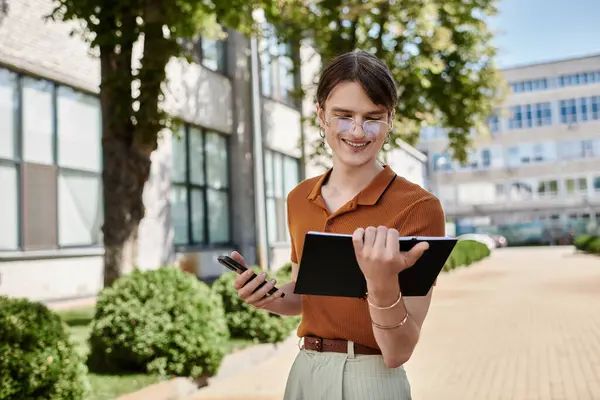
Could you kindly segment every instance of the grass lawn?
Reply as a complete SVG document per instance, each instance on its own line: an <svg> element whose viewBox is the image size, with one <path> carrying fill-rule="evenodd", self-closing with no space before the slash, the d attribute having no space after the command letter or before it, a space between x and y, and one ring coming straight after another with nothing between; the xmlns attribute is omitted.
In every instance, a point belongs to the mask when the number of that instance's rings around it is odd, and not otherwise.
<svg viewBox="0 0 600 400"><path fill-rule="evenodd" d="M92 387L91 392L91 396L88 400L112 400L122 395L133 392L160 381L160 377L144 374L118 375L110 375L90 373L89 378ZM94 308L84 308L58 312L69 326L69 330L73 340L76 344L77 349L85 358L90 350L87 341L90 331L89 326L94 314ZM228 351L231 352L238 350L253 344L251 341L243 339L231 339Z"/></svg>

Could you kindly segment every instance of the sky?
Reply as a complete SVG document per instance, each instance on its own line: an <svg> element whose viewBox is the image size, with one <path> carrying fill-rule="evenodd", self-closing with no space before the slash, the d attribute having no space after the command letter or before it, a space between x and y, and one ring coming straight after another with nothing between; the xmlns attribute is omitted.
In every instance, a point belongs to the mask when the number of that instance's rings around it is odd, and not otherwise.
<svg viewBox="0 0 600 400"><path fill-rule="evenodd" d="M499 0L499 14L491 21L490 26L497 33L494 43L499 49L497 60L501 68L552 60L581 56L593 53L600 53L600 0Z"/></svg>

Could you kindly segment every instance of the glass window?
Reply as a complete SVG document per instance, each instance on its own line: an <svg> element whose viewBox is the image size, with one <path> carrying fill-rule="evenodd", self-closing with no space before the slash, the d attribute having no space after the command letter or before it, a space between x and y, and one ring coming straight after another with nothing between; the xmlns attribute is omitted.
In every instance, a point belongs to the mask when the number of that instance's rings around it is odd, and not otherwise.
<svg viewBox="0 0 600 400"><path fill-rule="evenodd" d="M593 185L594 191L599 192L600 192L600 176L596 177L595 177L593 181Z"/></svg>
<svg viewBox="0 0 600 400"><path fill-rule="evenodd" d="M186 162L173 158L173 181L176 189L172 199L173 224L175 228L176 244L182 245L191 244L224 244L229 243L231 235L230 229L229 182L228 149L228 142L225 136L186 125L183 136L188 140L173 143L174 156L183 159L188 155L188 163L190 170L186 170Z"/></svg>
<svg viewBox="0 0 600 400"><path fill-rule="evenodd" d="M60 166L84 170L101 171L101 113L99 99L93 96L77 92L69 88L60 86L58 90L57 100L58 144L58 160Z"/></svg>
<svg viewBox="0 0 600 400"><path fill-rule="evenodd" d="M31 79L27 77L23 79L22 100L22 123L23 145L23 158L25 161L43 164L52 164L54 160L53 151L53 84L47 81Z"/></svg>
<svg viewBox="0 0 600 400"><path fill-rule="evenodd" d="M77 246L99 244L100 240L103 208L102 207L102 185L100 176L84 176L77 173L63 171L59 175L58 185L59 229L59 246Z"/></svg>
<svg viewBox="0 0 600 400"><path fill-rule="evenodd" d="M192 235L191 241L197 243L205 243L205 216L204 191L201 189L191 189L191 213Z"/></svg>
<svg viewBox="0 0 600 400"><path fill-rule="evenodd" d="M296 78L294 72L293 51L290 43L278 43L278 39L275 31L272 26L268 25L264 27L263 36L260 42L261 80L261 89L263 95L286 103L292 106L296 106L296 100L294 94L296 87Z"/></svg>
<svg viewBox="0 0 600 400"><path fill-rule="evenodd" d="M276 200L273 198L267 198L266 201L267 225L268 237L269 243L276 243L278 236L277 215Z"/></svg>
<svg viewBox="0 0 600 400"><path fill-rule="evenodd" d="M36 79L0 69L0 181L4 189L0 197L0 220L4 223L0 243L0 249L9 248L23 251L56 249L62 247L99 245L102 239L101 228L103 217L101 176L102 164L101 141L101 118L100 105L97 97L45 80Z"/></svg>
<svg viewBox="0 0 600 400"><path fill-rule="evenodd" d="M587 98L580 98L579 101L579 119L582 121L587 121L588 119L588 115Z"/></svg>
<svg viewBox="0 0 600 400"><path fill-rule="evenodd" d="M214 71L225 72L226 64L225 66L225 61L226 41L206 38L201 38L202 58L202 65Z"/></svg>
<svg viewBox="0 0 600 400"><path fill-rule="evenodd" d="M16 95L16 75L4 69L0 69L0 158L7 158L11 159L15 158L15 110L17 106Z"/></svg>
<svg viewBox="0 0 600 400"><path fill-rule="evenodd" d="M181 128L177 135L172 135L172 169L171 174L173 182L185 182L186 178L186 159L187 155L186 144L186 134L185 129Z"/></svg>
<svg viewBox="0 0 600 400"><path fill-rule="evenodd" d="M547 196L555 196L558 192L558 182L555 180L550 180L546 181L542 181L538 182L538 194L540 197Z"/></svg>
<svg viewBox="0 0 600 400"><path fill-rule="evenodd" d="M524 127L525 127L529 128L534 126L533 107L531 104L528 104L524 106L525 112L524 123Z"/></svg>
<svg viewBox="0 0 600 400"><path fill-rule="evenodd" d="M265 190L266 194L267 222L269 242L272 243L289 241L289 234L287 224L287 209L286 205L287 195L300 182L300 160L296 158L272 151L265 150L266 163L270 166L264 170L273 176L265 178L268 181L272 182L272 191L267 184Z"/></svg>
<svg viewBox="0 0 600 400"><path fill-rule="evenodd" d="M183 186L173 186L171 192L171 217L174 230L174 244L185 244L189 242L188 237L188 209L186 188Z"/></svg>
<svg viewBox="0 0 600 400"><path fill-rule="evenodd" d="M214 133L206 133L206 139L207 175L206 179L208 184L213 188L218 189L229 187L228 178L227 139L221 135Z"/></svg>
<svg viewBox="0 0 600 400"><path fill-rule="evenodd" d="M511 167L517 166L519 165L521 161L518 147L515 146L513 147L508 148L507 152L507 156L508 160L507 161L507 165Z"/></svg>
<svg viewBox="0 0 600 400"><path fill-rule="evenodd" d="M569 178L565 180L565 186L567 194L580 194L583 192L587 192L587 178L583 177L581 178Z"/></svg>
<svg viewBox="0 0 600 400"><path fill-rule="evenodd" d="M23 233L23 249L28 250L40 250L56 248L58 244L58 207L57 203L58 197L58 179L55 166L29 163L23 163L22 168L22 195L21 207L23 211L22 225Z"/></svg>
<svg viewBox="0 0 600 400"><path fill-rule="evenodd" d="M510 184L509 189L509 195L511 199L518 200L522 200L531 199L533 195L534 187L533 183L529 181L518 181Z"/></svg>
<svg viewBox="0 0 600 400"><path fill-rule="evenodd" d="M201 185L205 184L204 174L205 176L204 165L204 147L202 131L193 127L189 127L189 154L190 176L190 180L192 184Z"/></svg>
<svg viewBox="0 0 600 400"><path fill-rule="evenodd" d="M590 99L591 118L592 120L596 120L600 119L600 96L592 96Z"/></svg>
<svg viewBox="0 0 600 400"><path fill-rule="evenodd" d="M273 152L267 150L264 152L265 162L265 189L267 197L272 197L274 194L274 182L273 159Z"/></svg>
<svg viewBox="0 0 600 400"><path fill-rule="evenodd" d="M210 212L209 213L209 234L210 242L214 244L229 242L230 236L229 205L228 193L223 191L209 190L207 198Z"/></svg>
<svg viewBox="0 0 600 400"><path fill-rule="evenodd" d="M521 129L523 126L523 115L522 106L518 105L511 108L512 115L509 121L509 128L512 129Z"/></svg>
<svg viewBox="0 0 600 400"><path fill-rule="evenodd" d="M272 88L273 83L271 77L271 72L272 68L271 63L271 57L268 52L264 52L260 54L261 70L261 91L264 96L271 97L273 93Z"/></svg>
<svg viewBox="0 0 600 400"><path fill-rule="evenodd" d="M284 160L284 193L287 195L290 191L296 187L299 182L299 165L298 160L287 156Z"/></svg>
<svg viewBox="0 0 600 400"><path fill-rule="evenodd" d="M2 227L0 238L0 250L15 250L19 247L18 202L18 178L17 169L13 166L9 166L0 164L0 182L2 186L2 190L0 190L0 219Z"/></svg>
<svg viewBox="0 0 600 400"><path fill-rule="evenodd" d="M565 183L566 192L569 194L573 194L576 190L576 183L574 179L567 179L565 182Z"/></svg>

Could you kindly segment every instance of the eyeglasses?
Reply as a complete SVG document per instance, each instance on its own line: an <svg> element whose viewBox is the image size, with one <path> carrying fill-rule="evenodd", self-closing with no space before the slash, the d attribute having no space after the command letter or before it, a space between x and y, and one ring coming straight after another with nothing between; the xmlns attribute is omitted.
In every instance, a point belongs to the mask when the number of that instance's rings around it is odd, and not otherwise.
<svg viewBox="0 0 600 400"><path fill-rule="evenodd" d="M325 121L325 124L329 127L334 129L335 133L340 134L347 134L353 132L356 128L357 123L353 117L333 117ZM375 137L381 134L386 134L391 128L389 124L383 121L377 120L366 120L361 124L359 124L362 128L364 135L368 137Z"/></svg>

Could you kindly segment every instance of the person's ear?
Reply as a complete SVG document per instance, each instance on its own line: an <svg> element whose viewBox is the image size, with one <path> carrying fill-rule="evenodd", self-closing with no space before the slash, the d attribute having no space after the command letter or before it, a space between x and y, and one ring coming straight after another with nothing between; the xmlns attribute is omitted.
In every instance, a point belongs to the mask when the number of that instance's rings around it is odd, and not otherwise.
<svg viewBox="0 0 600 400"><path fill-rule="evenodd" d="M324 110L318 102L316 105L317 118L318 117L320 129L324 129L325 125Z"/></svg>

